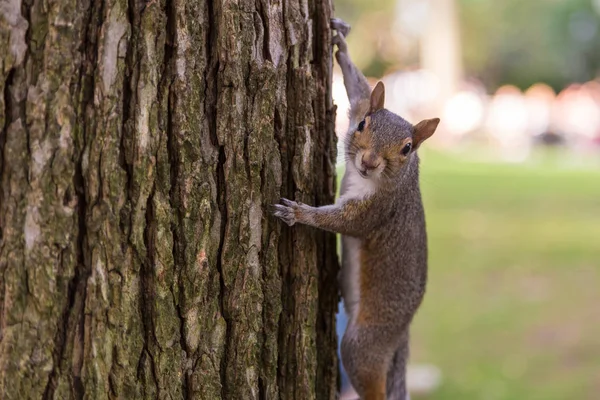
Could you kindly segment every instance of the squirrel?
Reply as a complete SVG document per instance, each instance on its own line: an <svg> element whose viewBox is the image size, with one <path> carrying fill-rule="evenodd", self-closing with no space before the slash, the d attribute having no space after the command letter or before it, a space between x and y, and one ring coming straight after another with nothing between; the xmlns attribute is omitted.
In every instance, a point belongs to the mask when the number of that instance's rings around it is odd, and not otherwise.
<svg viewBox="0 0 600 400"><path fill-rule="evenodd" d="M341 68L350 105L349 118L349 129L345 139L346 170L341 185L341 195L335 204L315 207L283 198L280 204L273 205L273 214L290 226L299 223L342 234L342 259L341 282L342 296L349 321L341 343L341 358L352 385L362 399L371 400L389 399L404 400L408 397L406 389L406 365L408 357L409 326L424 297L427 278L427 239L424 213L419 184L419 159L416 152L422 143L434 133L439 123L439 118L423 120L414 126L401 117L384 108L385 90L383 83L379 81L372 92L365 77L352 62L348 53L345 39L351 27L339 19L331 19L331 27L338 33L333 38L333 44L337 46L336 59Z"/></svg>

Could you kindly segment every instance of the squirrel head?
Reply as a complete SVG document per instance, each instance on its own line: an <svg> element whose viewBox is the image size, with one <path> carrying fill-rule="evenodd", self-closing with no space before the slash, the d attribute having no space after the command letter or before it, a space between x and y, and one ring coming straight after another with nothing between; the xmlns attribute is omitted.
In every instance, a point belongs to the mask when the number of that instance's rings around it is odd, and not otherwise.
<svg viewBox="0 0 600 400"><path fill-rule="evenodd" d="M414 126L396 114L384 109L385 89L382 82L378 82L371 94L369 108L363 119L359 122L354 131L349 132L347 139L347 162L352 163L363 178L380 181L393 180L402 173L401 172L423 141L432 136L440 121L438 118L423 120Z"/></svg>

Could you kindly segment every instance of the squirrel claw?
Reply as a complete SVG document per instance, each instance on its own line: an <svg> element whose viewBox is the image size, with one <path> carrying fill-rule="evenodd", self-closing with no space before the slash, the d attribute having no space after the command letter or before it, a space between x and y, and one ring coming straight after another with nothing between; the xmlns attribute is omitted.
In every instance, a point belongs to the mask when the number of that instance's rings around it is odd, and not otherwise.
<svg viewBox="0 0 600 400"><path fill-rule="evenodd" d="M283 221L289 226L293 226L296 222L296 216L294 208L298 206L296 203L287 199L282 198L281 201L286 205L277 204L273 205L273 212L272 210L273 215L279 218Z"/></svg>
<svg viewBox="0 0 600 400"><path fill-rule="evenodd" d="M294 201L289 200L285 198L281 198L280 200L285 206L292 207L299 205L301 203L298 203Z"/></svg>

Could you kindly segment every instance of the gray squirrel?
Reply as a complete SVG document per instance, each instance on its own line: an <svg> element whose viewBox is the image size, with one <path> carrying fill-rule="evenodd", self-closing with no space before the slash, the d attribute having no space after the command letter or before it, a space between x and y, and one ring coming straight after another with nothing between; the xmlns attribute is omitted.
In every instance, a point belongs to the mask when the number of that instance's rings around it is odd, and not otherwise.
<svg viewBox="0 0 600 400"><path fill-rule="evenodd" d="M385 90L382 82L378 82L372 92L364 76L350 60L345 39L351 27L339 19L331 19L332 29L338 31L332 42L337 46L336 59L341 68L350 105L349 128L345 142L346 168L341 187L341 196L335 204L316 207L281 198L281 204L274 205L274 214L290 226L299 223L342 234L342 264L341 279L342 295L349 322L341 343L342 361L351 383L362 399L371 400L389 399L402 400L407 399L406 382L406 365L408 357L409 326L425 294L427 275L427 240L424 213L419 185L419 159L416 152L420 145L433 134L440 120L436 118L424 120L414 126L399 116L384 108Z"/></svg>

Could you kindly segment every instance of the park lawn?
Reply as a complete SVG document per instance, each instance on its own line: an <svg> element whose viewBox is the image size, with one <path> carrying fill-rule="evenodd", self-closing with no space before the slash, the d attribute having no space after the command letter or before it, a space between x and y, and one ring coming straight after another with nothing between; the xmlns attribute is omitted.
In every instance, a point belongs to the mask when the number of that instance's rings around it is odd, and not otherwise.
<svg viewBox="0 0 600 400"><path fill-rule="evenodd" d="M429 152L422 153L421 182L429 235L429 283L425 300L413 323L411 334L411 362L433 364L442 370L442 384L435 392L424 398L434 400L478 400L525 399L532 400L597 399L600 391L600 169L573 169L550 157L543 157L524 164L482 163L465 161L459 156Z"/></svg>
<svg viewBox="0 0 600 400"><path fill-rule="evenodd" d="M429 399L475 399L479 400L522 399L534 400L597 399L600 391L600 169L573 169L551 156L520 165L475 163L457 157L430 152L422 156L422 188L428 227L430 255L430 275L427 295L412 327L412 362L431 363L442 369L443 384Z"/></svg>

